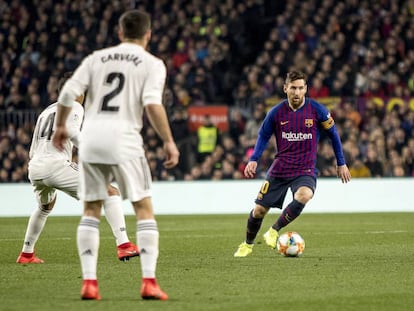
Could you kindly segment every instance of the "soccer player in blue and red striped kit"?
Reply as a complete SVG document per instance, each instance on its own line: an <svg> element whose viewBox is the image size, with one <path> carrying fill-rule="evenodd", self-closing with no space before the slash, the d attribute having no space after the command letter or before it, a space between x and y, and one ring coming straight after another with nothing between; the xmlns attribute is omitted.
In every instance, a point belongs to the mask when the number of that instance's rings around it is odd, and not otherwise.
<svg viewBox="0 0 414 311"><path fill-rule="evenodd" d="M298 71L292 71L287 74L284 86L284 91L288 98L272 108L267 114L261 126L253 153L244 171L246 178L255 178L257 163L266 147L270 138L273 134L276 140L277 151L273 162L267 172L266 178L255 200L255 208L251 211L247 222L246 237L245 241L240 244L234 255L236 257L245 257L252 253L255 239L265 216L271 208L282 208L287 191L290 187L294 198L282 212L279 218L263 236L266 244L274 249L281 229L286 226L300 215L307 202L312 198L316 187L316 181L317 171L315 167L320 130L324 130L330 138L337 162L337 176L345 183L350 182L351 176L343 156L342 145L334 121L327 108L314 100L305 96L307 90L306 75Z"/></svg>

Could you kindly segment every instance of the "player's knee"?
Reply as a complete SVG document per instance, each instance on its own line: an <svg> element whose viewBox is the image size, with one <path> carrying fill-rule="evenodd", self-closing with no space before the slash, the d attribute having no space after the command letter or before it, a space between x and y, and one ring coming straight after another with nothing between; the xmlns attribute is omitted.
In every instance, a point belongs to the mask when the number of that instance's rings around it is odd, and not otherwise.
<svg viewBox="0 0 414 311"><path fill-rule="evenodd" d="M103 202L102 200L97 200L99 201L84 202L84 216L89 216L94 217L99 219L101 215L101 209Z"/></svg>
<svg viewBox="0 0 414 311"><path fill-rule="evenodd" d="M313 195L313 192L310 188L306 187L302 187L298 189L294 195L294 199L298 201L303 204L305 204L312 199Z"/></svg>
<svg viewBox="0 0 414 311"><path fill-rule="evenodd" d="M256 218L263 218L267 213L269 209L264 207L260 205L256 205L253 211L253 217Z"/></svg>
<svg viewBox="0 0 414 311"><path fill-rule="evenodd" d="M53 208L55 204L56 200L56 195L51 202L46 204L41 204L41 207L40 208L45 211L49 211L50 212Z"/></svg>
<svg viewBox="0 0 414 311"><path fill-rule="evenodd" d="M138 220L149 219L155 218L154 217L153 212L151 199L148 197L139 201L133 202L132 203L135 212Z"/></svg>

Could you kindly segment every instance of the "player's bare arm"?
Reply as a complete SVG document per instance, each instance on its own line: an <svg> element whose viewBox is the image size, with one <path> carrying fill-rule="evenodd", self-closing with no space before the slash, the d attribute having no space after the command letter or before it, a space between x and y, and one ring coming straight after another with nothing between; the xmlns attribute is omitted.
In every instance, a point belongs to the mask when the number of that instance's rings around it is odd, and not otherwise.
<svg viewBox="0 0 414 311"><path fill-rule="evenodd" d="M167 168L171 168L175 167L178 163L179 159L179 152L174 141L168 121L167 115L165 109L162 105L153 104L145 105L146 113L151 124L163 142L164 144L164 150L166 154L166 159L163 164Z"/></svg>
<svg viewBox="0 0 414 311"><path fill-rule="evenodd" d="M351 179L351 175L348 168L346 164L345 165L339 166L337 168L337 175L342 181L342 183L346 183L350 181Z"/></svg>
<svg viewBox="0 0 414 311"><path fill-rule="evenodd" d="M249 161L244 170L244 173L245 177L250 178L254 178L256 173L257 166L257 162L255 161Z"/></svg>
<svg viewBox="0 0 414 311"><path fill-rule="evenodd" d="M54 134L52 137L52 143L54 147L61 151L65 150L64 149L64 144L69 137L69 135L66 126L66 121L72 108L58 104L57 109L56 120L55 118L56 125L56 129Z"/></svg>

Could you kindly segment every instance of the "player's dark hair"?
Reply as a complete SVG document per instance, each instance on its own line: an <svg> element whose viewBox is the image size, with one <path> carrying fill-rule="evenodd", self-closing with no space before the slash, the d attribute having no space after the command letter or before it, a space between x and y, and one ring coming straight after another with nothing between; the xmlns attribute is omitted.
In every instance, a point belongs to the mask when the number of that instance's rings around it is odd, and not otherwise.
<svg viewBox="0 0 414 311"><path fill-rule="evenodd" d="M304 73L300 71L294 70L289 72L288 72L285 80L285 84L287 84L293 81L299 80L302 79L306 82L307 77L305 73Z"/></svg>
<svg viewBox="0 0 414 311"><path fill-rule="evenodd" d="M67 72L65 72L58 82L56 90L58 94L59 94L67 80L73 75L73 72L71 71Z"/></svg>
<svg viewBox="0 0 414 311"><path fill-rule="evenodd" d="M121 27L124 37L130 39L141 39L150 28L151 26L151 19L149 14L145 12L137 10L131 10L122 14L119 20L119 26Z"/></svg>

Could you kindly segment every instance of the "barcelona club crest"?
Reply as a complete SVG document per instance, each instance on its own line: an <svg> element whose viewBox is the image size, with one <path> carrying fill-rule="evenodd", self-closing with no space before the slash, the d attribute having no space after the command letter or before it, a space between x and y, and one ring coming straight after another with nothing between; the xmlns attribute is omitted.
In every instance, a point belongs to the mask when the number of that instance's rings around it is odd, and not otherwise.
<svg viewBox="0 0 414 311"><path fill-rule="evenodd" d="M313 125L313 119L305 119L305 126L309 128L311 128Z"/></svg>

